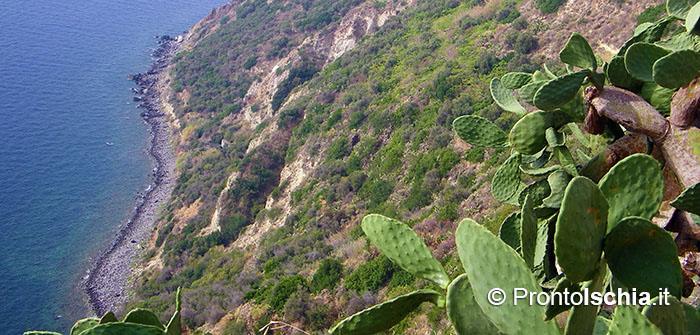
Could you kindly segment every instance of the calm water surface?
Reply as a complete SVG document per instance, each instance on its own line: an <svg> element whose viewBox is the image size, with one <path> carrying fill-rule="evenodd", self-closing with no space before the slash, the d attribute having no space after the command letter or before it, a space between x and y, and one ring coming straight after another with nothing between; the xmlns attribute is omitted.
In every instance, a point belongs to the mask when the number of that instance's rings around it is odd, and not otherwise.
<svg viewBox="0 0 700 335"><path fill-rule="evenodd" d="M96 254L107 246L136 203L135 195L147 186L152 165L145 151L148 143L148 130L133 102L126 75L146 71L150 62L149 49L156 46L155 35L181 33L226 0L102 0L80 1L38 0L34 1L2 0L0 6L0 317L3 323L0 334L18 334L31 329L52 330L67 333L74 320L89 313L78 285Z"/></svg>

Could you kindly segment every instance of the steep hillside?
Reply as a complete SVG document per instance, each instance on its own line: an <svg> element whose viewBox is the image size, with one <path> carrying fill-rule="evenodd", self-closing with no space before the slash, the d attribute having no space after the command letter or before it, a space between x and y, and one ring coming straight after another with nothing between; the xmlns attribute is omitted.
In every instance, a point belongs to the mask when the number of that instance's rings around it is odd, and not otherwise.
<svg viewBox="0 0 700 335"><path fill-rule="evenodd" d="M183 286L183 318L188 327L202 333L253 333L271 320L284 320L306 330L322 332L338 320L380 300L431 285L398 268L368 245L358 222L366 213L379 213L406 221L424 238L451 275L463 271L454 252L454 232L457 219L468 216L478 220L494 231L515 207L498 204L489 193L491 176L507 156L506 150L473 148L453 136L450 123L459 115L476 114L491 120L508 130L516 118L493 104L487 87L491 79L508 71L534 71L533 57L553 56L570 34L550 33L577 30L587 22L613 21L635 23L640 12L662 1L626 1L600 0L584 3L570 1L559 8L560 13L543 14L535 1L399 1L321 0L265 1L236 1L214 11L187 34L185 49L176 57L169 81L173 121L179 127L177 185L148 247L132 304L157 309L165 316L177 286ZM436 311L427 310L403 322L394 331L424 334L428 328L440 333L450 327ZM595 47L613 48L629 37L630 29L581 31Z"/></svg>

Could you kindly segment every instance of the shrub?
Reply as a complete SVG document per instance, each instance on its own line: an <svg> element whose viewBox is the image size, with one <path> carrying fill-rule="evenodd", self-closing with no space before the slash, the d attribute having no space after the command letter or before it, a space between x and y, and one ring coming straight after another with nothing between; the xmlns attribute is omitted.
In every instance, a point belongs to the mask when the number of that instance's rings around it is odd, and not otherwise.
<svg viewBox="0 0 700 335"><path fill-rule="evenodd" d="M350 153L350 142L346 135L339 138L332 142L327 151L327 159L330 160L336 159L340 159L346 156Z"/></svg>
<svg viewBox="0 0 700 335"><path fill-rule="evenodd" d="M283 278L272 290L267 302L276 312L281 313L289 297L300 289L306 289L307 286L306 281L301 275L294 275Z"/></svg>
<svg viewBox="0 0 700 335"><path fill-rule="evenodd" d="M333 290L343 275L343 268L341 263L335 259L325 259L321 261L319 269L317 270L312 279L310 287L312 292L317 293L324 289Z"/></svg>
<svg viewBox="0 0 700 335"><path fill-rule="evenodd" d="M246 59L246 60L243 65L243 68L247 70L251 69L251 68L257 64L257 57L254 55Z"/></svg>
<svg viewBox="0 0 700 335"><path fill-rule="evenodd" d="M493 53L488 51L483 51L485 52L480 53L476 61L475 66L476 71L481 74L486 74L490 73L493 68L499 61L499 60Z"/></svg>
<svg viewBox="0 0 700 335"><path fill-rule="evenodd" d="M545 14L552 13L556 12L561 5L566 1L564 0L536 0L536 4L540 11Z"/></svg>
<svg viewBox="0 0 700 335"><path fill-rule="evenodd" d="M379 257L375 258L360 266L351 274L346 278L345 287L360 293L367 291L375 292L384 285L387 281L391 279L394 269L393 265L389 259L384 255L380 255Z"/></svg>

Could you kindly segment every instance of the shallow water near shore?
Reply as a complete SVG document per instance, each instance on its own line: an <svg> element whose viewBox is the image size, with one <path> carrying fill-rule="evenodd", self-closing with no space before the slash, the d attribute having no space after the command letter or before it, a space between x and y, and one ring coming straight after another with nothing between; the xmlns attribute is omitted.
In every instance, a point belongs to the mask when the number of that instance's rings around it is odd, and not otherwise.
<svg viewBox="0 0 700 335"><path fill-rule="evenodd" d="M15 0L0 1L0 87L0 137L0 271L0 318L4 324L2 334L18 334L31 329L52 330L66 333L76 319L90 314L79 282L101 251L110 245L120 227L128 218L137 202L137 192L143 192L151 180L152 161L146 153L149 142L148 127L140 117L130 89L134 84L126 79L127 75L145 71L150 65L149 49L156 46L155 35L182 33L215 7L225 4L226 0L203 0L195 2L182 0L76 1L41 0L30 2Z"/></svg>

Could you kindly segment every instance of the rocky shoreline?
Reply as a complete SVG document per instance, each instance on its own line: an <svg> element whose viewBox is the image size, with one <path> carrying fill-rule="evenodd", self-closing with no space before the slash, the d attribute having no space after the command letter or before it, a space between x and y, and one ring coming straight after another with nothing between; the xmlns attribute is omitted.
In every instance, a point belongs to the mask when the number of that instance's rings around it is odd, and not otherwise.
<svg viewBox="0 0 700 335"><path fill-rule="evenodd" d="M85 279L83 285L88 297L88 302L96 315L101 315L109 311L119 312L126 301L131 278L135 273L133 264L142 251L142 242L149 239L159 214L160 206L168 201L174 186L174 176L175 156L171 147L171 131L166 113L162 111L162 92L159 84L167 74L165 70L178 50L182 41L182 37L161 36L158 42L158 46L152 53L154 61L147 72L129 76L128 79L134 81L137 86L131 90L136 94L134 101L139 102L138 108L142 110L140 115L150 127L151 136L148 151L155 164L150 184L142 194L132 214L118 234L113 244L101 254Z"/></svg>

